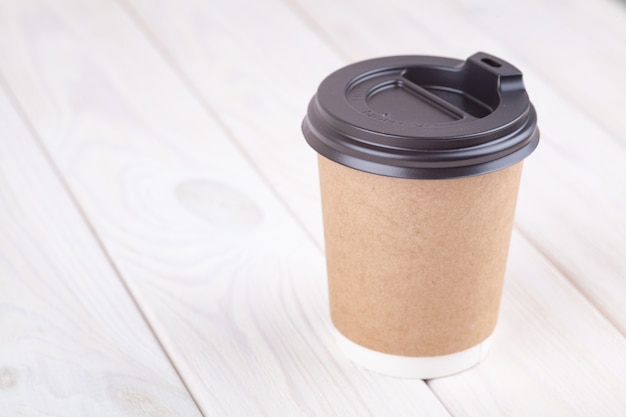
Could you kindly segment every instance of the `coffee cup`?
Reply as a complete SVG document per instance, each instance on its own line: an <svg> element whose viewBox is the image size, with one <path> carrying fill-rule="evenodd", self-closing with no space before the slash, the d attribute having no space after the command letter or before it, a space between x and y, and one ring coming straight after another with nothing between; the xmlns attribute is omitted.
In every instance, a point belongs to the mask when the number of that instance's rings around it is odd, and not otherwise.
<svg viewBox="0 0 626 417"><path fill-rule="evenodd" d="M317 151L320 181L331 318L335 329L339 348L353 362L381 373L402 377L428 379L450 375L471 368L485 358L498 315L523 161L537 146L539 139L536 114L525 90L521 72L506 61L482 52L464 60L427 56L399 56L379 58L348 65L329 75L320 85L310 104L302 126L305 140Z"/></svg>

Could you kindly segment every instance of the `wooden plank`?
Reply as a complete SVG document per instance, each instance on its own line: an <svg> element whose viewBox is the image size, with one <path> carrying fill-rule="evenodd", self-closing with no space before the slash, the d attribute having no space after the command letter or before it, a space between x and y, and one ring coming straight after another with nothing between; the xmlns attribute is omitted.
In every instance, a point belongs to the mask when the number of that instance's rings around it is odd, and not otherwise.
<svg viewBox="0 0 626 417"><path fill-rule="evenodd" d="M30 415L47 416L89 415L94 416L130 415L200 416L199 411L180 379L85 223L10 103L0 83L0 256L0 416Z"/></svg>
<svg viewBox="0 0 626 417"><path fill-rule="evenodd" d="M297 122L282 127L286 119L300 121L306 102L323 76L321 61L335 68L346 62L340 56L356 59L375 55L422 52L467 57L479 43L507 57L507 48L482 34L448 3L428 3L429 14L417 22L417 12L405 16L402 12L408 5L393 1L384 5L406 19L380 19L379 8L347 2L303 2L297 7L308 10L304 18L313 30L297 29L289 10L276 1L257 5L195 2L153 4L143 0L131 0L133 14L165 49L164 54L202 95L201 100L225 123L239 145L276 187L277 191L320 243L316 213L317 197L300 188L313 186L299 179L316 176L310 150L293 144L299 136ZM517 233L518 242L512 249L513 262L504 302L516 305L518 309L504 308L493 359L458 378L470 383L485 398L474 408L474 400L460 389L461 384L445 379L433 386L456 415L478 415L483 410L490 415L512 414L519 415L533 407L537 410L575 411L578 405L589 412L604 401L610 411L624 411L625 404L616 393L624 388L624 339L570 283ZM624 268L623 246L615 246L601 258L582 256L589 247L573 241L563 248L563 237L571 238L576 233L607 239L614 245L621 242L620 230L624 222L611 207L601 211L617 229L587 230L582 222L566 235L549 233L573 226L576 220L593 220L585 209L571 209L570 203L585 208L584 196L624 203L621 196L609 192L624 176L616 172L620 164L608 164L614 178L602 171L601 158L616 162L623 157L618 145L606 133L549 86L538 74L532 74L533 97L539 97L539 105L562 115L541 122L545 137L539 152L527 161L527 173L520 199L520 229L543 247L553 246L549 256L558 259L576 279L576 285L590 285L584 295L598 297L593 291L599 261L609 259L612 271L599 291L613 302L621 298L625 284L619 279ZM576 157L589 149L579 147L591 132L597 142L591 161ZM605 309L613 321L623 320L624 307L613 303ZM270 30L257 24L261 12L282 22ZM518 378L536 385L532 390L516 390ZM237 69L242 88L232 89L232 69ZM437 29L437 17L450 16L445 29ZM584 362L591 357L601 357L597 370ZM574 117L581 123L564 131L568 117ZM259 151L259 142L265 138L272 145L270 150ZM517 333L518 323L526 323L533 331ZM467 33L468 44L459 47L458 39ZM592 188L597 180L608 181L607 186ZM512 367L516 371L513 379L503 372ZM603 335L599 343L592 342L596 331ZM602 370L620 368L608 376ZM575 377L584 382L584 386L570 380ZM566 144L573 149L569 152L561 152ZM549 360L558 354L564 357L557 361ZM314 30L326 31L318 37ZM286 57L277 64L276 56ZM262 117L254 110L263 108ZM335 54L325 43L335 47Z"/></svg>
<svg viewBox="0 0 626 417"><path fill-rule="evenodd" d="M323 258L318 246L302 231L270 189L178 77L114 2L63 1L47 7L43 1L31 0L2 5L0 20L0 42L0 67L35 128L50 152L145 314L205 415L332 415L351 416L374 415L449 415L424 382L389 379L362 371L335 354L328 314ZM246 87L247 69L230 68L228 61L216 61L212 71L234 70L232 82L222 87L234 91ZM255 145L259 151L272 151L272 143L268 139Z"/></svg>

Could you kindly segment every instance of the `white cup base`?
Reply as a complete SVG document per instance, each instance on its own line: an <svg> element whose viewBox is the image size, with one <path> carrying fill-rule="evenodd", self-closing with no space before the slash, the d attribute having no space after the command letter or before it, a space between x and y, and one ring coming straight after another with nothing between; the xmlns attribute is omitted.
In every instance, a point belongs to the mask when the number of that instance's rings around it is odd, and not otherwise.
<svg viewBox="0 0 626 417"><path fill-rule="evenodd" d="M447 355L428 357L409 357L384 353L372 350L357 344L344 336L335 329L335 334L338 346L345 356L357 365L386 375L404 378L427 379L437 378L452 375L468 369L476 365L486 357L490 341L490 337L478 344L466 350Z"/></svg>

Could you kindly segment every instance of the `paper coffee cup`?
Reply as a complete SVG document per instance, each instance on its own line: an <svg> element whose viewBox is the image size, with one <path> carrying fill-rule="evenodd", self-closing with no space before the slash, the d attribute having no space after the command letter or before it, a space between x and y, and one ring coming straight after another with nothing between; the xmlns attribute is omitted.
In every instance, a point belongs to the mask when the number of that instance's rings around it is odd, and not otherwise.
<svg viewBox="0 0 626 417"><path fill-rule="evenodd" d="M342 68L323 81L311 103L302 127L306 140L318 152L331 316L340 348L354 363L390 375L428 379L453 374L474 366L483 359L497 319L523 159L536 148L539 138L535 112L525 91L520 71L504 60L479 52L464 62L446 58L418 56L389 57L365 61Z"/></svg>

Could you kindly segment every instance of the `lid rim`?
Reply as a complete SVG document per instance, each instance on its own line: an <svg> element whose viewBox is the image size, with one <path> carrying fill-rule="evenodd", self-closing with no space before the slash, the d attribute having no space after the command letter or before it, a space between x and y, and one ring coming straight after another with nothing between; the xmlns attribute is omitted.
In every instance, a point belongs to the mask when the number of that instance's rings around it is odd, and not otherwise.
<svg viewBox="0 0 626 417"><path fill-rule="evenodd" d="M465 61L427 56L402 56L379 58L355 63L332 73L320 85L316 94L309 103L307 114L302 123L302 130L309 145L326 158L355 169L376 174L401 178L432 179L456 178L477 175L505 168L522 160L533 152L539 141L536 112L525 91L519 70L502 60L479 52ZM422 113L416 113L415 117L431 116L438 119L433 122L397 120L368 108L367 88L372 89L372 82L348 98L348 93L359 88L360 80L380 78L381 82L390 82L386 77L399 71L414 70L428 65L431 78L436 70L447 71L446 76L453 72L460 74L468 67L472 73L472 82L479 82L482 76L490 78L487 87L497 85L497 91L479 91L482 95L498 94L498 106L489 114L481 118L464 118L443 122L438 113L431 111L429 106L437 106L439 102L420 96L423 92L409 91L409 97L403 92L391 91L388 103L398 111L410 115L416 96ZM484 62L499 62L503 68L501 74ZM453 103L463 105L462 98L452 97ZM467 87L476 91L481 85ZM398 102L393 98L402 92Z"/></svg>

